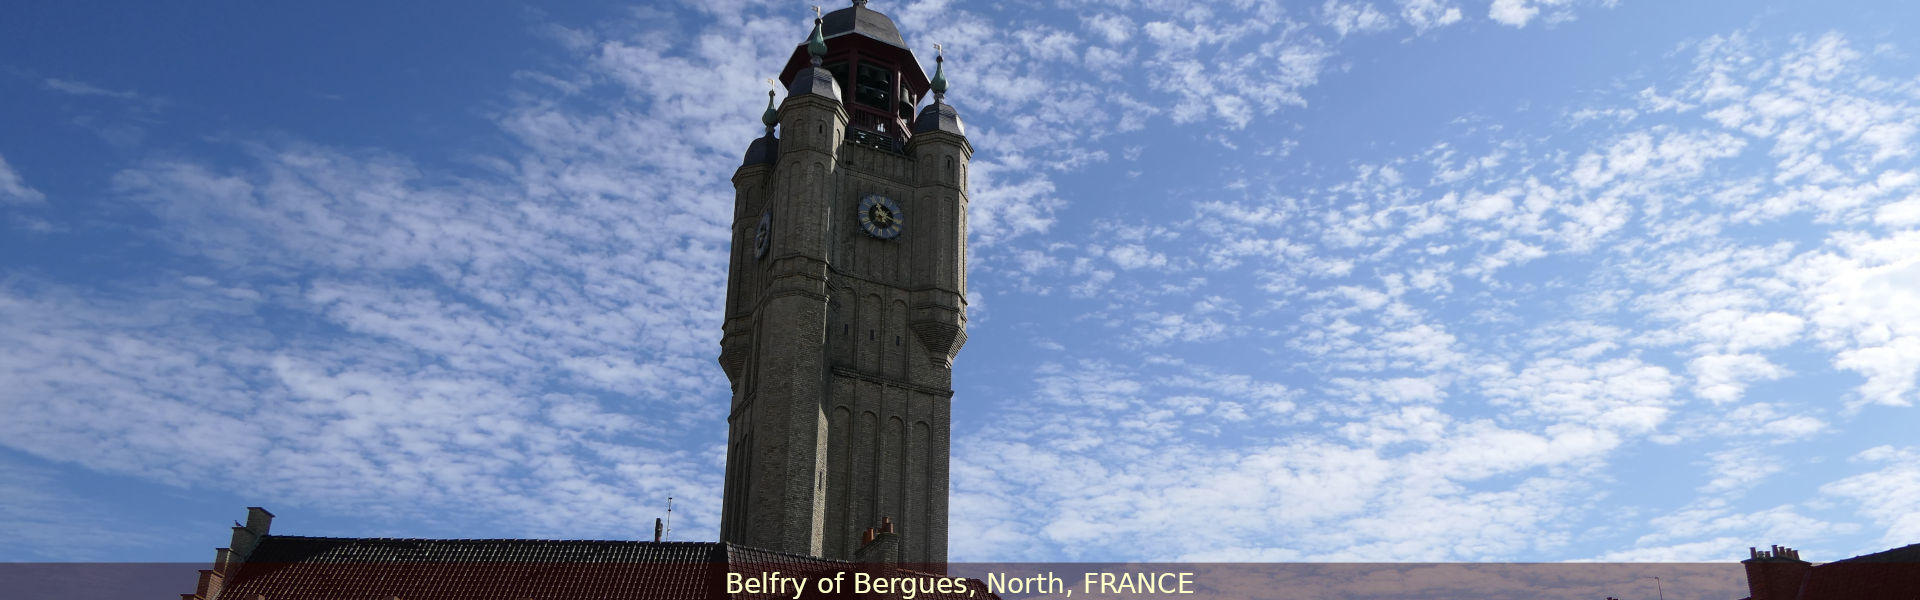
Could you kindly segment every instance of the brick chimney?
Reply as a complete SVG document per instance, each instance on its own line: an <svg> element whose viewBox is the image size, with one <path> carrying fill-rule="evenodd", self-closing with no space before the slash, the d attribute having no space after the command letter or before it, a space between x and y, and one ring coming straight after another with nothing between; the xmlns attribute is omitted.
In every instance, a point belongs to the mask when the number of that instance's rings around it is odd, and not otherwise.
<svg viewBox="0 0 1920 600"><path fill-rule="evenodd" d="M1746 571L1751 600L1798 600L1811 569L1811 564L1800 559L1798 550L1777 545L1773 545L1769 551L1761 551L1750 546L1750 558L1742 561Z"/></svg>
<svg viewBox="0 0 1920 600"><path fill-rule="evenodd" d="M869 527L863 531L861 547L855 551L853 559L857 563L880 564L898 564L901 543L900 536L896 531L890 517L883 517L880 528Z"/></svg>
<svg viewBox="0 0 1920 600"><path fill-rule="evenodd" d="M181 595L183 600L205 600L219 597L226 578L237 573L239 567L247 561L262 539L268 535L274 515L261 507L249 507L245 525L236 524L232 529L233 533L229 547L216 549L213 569L200 570L194 593Z"/></svg>
<svg viewBox="0 0 1920 600"><path fill-rule="evenodd" d="M229 547L238 562L244 562L252 553L261 539L268 535L273 514L260 507L247 507L248 515L245 525L233 527L233 535Z"/></svg>

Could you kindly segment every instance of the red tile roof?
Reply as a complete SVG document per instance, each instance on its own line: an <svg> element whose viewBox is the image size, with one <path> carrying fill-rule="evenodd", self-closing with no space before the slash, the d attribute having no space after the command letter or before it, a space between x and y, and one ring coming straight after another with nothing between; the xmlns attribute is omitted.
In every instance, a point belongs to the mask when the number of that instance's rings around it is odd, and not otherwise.
<svg viewBox="0 0 1920 600"><path fill-rule="evenodd" d="M312 537L270 535L263 537L246 562L230 570L218 598L222 600L454 600L634 599L696 600L793 598L792 593L727 594L727 573L751 577L778 571L784 577L807 577L810 582L843 571L876 570L884 567L789 554L716 542L667 542L497 539L464 540ZM808 600L826 600L853 594L827 595L810 588L804 596ZM992 598L980 586L978 598ZM935 595L920 595L927 600L941 600Z"/></svg>

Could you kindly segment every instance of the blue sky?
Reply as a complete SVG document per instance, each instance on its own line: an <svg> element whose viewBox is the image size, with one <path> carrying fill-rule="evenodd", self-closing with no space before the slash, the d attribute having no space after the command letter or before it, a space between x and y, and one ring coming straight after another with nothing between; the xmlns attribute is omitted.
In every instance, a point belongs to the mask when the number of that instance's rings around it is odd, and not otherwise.
<svg viewBox="0 0 1920 600"><path fill-rule="evenodd" d="M954 560L1729 561L1776 542L1821 562L1920 541L1920 257L1920 69L1913 3L1517 0L876 2L931 70L932 43L947 47L949 90L972 142L969 339L955 366L951 551ZM576 3L556 7L486 3L14 5L0 33L0 469L0 560L203 561L249 504L270 507L279 533L344 536L645 538L673 495L676 540L717 537L727 387L716 361L733 171L759 126L766 84L810 27L806 4L723 0L658 4Z"/></svg>

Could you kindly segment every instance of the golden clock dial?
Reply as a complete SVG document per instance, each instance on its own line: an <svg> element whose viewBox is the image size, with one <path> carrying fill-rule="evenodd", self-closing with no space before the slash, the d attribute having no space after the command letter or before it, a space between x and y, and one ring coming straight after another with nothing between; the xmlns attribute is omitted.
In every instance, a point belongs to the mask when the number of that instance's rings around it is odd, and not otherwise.
<svg viewBox="0 0 1920 600"><path fill-rule="evenodd" d="M894 239L901 233L904 222L904 216L898 204L890 198L877 194L869 194L862 198L857 211L857 217L862 230L872 237L887 240Z"/></svg>

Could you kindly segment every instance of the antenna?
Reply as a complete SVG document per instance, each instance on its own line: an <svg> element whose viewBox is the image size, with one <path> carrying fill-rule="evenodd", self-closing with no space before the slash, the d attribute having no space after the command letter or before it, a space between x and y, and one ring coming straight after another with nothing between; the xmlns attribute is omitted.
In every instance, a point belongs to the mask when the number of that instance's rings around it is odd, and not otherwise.
<svg viewBox="0 0 1920 600"><path fill-rule="evenodd" d="M667 512L665 524L665 539L670 542L671 539L671 521L672 513L673 497L669 496L667 504Z"/></svg>

